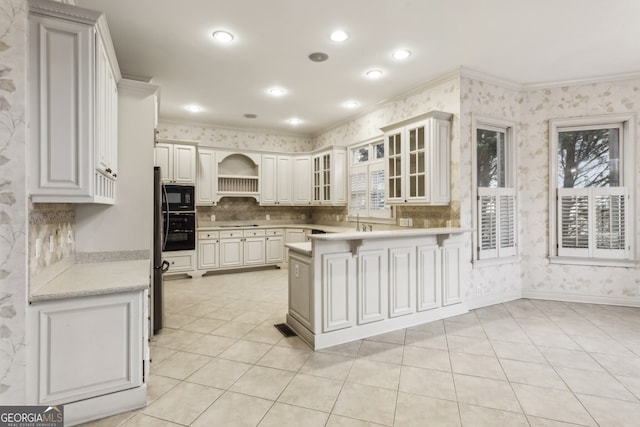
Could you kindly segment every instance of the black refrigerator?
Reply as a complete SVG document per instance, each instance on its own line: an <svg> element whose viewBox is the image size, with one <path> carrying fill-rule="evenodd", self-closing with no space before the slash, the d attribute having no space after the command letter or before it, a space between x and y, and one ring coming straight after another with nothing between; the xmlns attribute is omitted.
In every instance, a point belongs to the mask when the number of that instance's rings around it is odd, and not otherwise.
<svg viewBox="0 0 640 427"><path fill-rule="evenodd" d="M154 192L153 223L153 280L151 292L151 302L150 306L151 324L150 337L163 327L163 273L168 269L169 265L168 261L163 261L162 256L164 242L163 217L162 210L163 196L162 198L163 188L160 167L154 167Z"/></svg>

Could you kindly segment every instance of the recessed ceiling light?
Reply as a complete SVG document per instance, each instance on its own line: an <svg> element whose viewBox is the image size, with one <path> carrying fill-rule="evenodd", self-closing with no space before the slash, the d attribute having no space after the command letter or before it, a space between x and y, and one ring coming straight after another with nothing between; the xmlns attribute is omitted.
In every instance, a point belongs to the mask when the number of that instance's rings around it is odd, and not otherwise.
<svg viewBox="0 0 640 427"><path fill-rule="evenodd" d="M297 118L291 118L287 120L288 123L292 125L298 125L302 123L302 120Z"/></svg>
<svg viewBox="0 0 640 427"><path fill-rule="evenodd" d="M234 37L232 34L226 31L215 31L212 35L214 39L215 39L220 42L227 43L232 41Z"/></svg>
<svg viewBox="0 0 640 427"><path fill-rule="evenodd" d="M279 97L284 95L286 94L286 90L282 88L276 87L268 89L268 93L273 96Z"/></svg>
<svg viewBox="0 0 640 427"><path fill-rule="evenodd" d="M377 69L373 69L366 72L366 76L371 79L377 79L381 77L382 77L383 73L381 70Z"/></svg>
<svg viewBox="0 0 640 427"><path fill-rule="evenodd" d="M349 38L349 36L345 31L341 30L337 30L330 34L331 41L332 40L337 42L341 42L344 41Z"/></svg>
<svg viewBox="0 0 640 427"><path fill-rule="evenodd" d="M398 50L392 54L392 57L397 60L402 60L408 58L410 55L411 57L411 51L407 50Z"/></svg>
<svg viewBox="0 0 640 427"><path fill-rule="evenodd" d="M350 100L352 101L348 101L343 104L345 108L354 109L358 107L359 107L360 104L356 101Z"/></svg>
<svg viewBox="0 0 640 427"><path fill-rule="evenodd" d="M188 105L184 108L191 112L196 113L202 111L202 107L199 106L194 104L190 104L192 105Z"/></svg>

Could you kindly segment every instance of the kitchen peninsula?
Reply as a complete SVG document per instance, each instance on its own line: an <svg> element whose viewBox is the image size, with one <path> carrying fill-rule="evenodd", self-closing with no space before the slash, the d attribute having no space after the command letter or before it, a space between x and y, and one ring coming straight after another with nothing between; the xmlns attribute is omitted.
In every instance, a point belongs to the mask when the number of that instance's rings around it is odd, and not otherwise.
<svg viewBox="0 0 640 427"><path fill-rule="evenodd" d="M444 318L466 313L468 309L461 296L461 270L465 261L463 250L470 229L452 228L435 228L365 232L348 232L311 235L310 242L286 244L289 249L289 305L286 323L315 350Z"/></svg>

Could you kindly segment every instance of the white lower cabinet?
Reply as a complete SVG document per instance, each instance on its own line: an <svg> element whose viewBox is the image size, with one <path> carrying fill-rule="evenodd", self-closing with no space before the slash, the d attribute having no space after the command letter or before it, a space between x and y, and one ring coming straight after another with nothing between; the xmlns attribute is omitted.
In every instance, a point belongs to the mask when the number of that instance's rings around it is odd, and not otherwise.
<svg viewBox="0 0 640 427"><path fill-rule="evenodd" d="M220 264L219 254L220 252L219 232L198 232L198 244L197 249L198 269L201 270L213 270L219 268Z"/></svg>
<svg viewBox="0 0 640 427"><path fill-rule="evenodd" d="M196 250L192 250L188 251L177 251L163 252L162 258L169 263L169 268L165 274L177 274L188 273L194 271L196 265L195 261L196 257Z"/></svg>
<svg viewBox="0 0 640 427"><path fill-rule="evenodd" d="M433 245L418 246L417 251L417 311L423 311L438 307L440 302L442 269L441 266L441 250L435 242Z"/></svg>
<svg viewBox="0 0 640 427"><path fill-rule="evenodd" d="M266 230L265 247L265 262L268 264L285 262L285 237L283 229Z"/></svg>
<svg viewBox="0 0 640 427"><path fill-rule="evenodd" d="M387 317L387 278L388 274L386 250L382 249L362 251L359 253L358 272L358 325L381 320Z"/></svg>
<svg viewBox="0 0 640 427"><path fill-rule="evenodd" d="M250 266L261 265L265 264L265 237L245 237L243 244L244 255L243 264L246 266Z"/></svg>
<svg viewBox="0 0 640 427"><path fill-rule="evenodd" d="M412 246L405 248L393 248L389 250L389 317L394 317L409 314L415 312L415 291L416 287L415 264L415 250Z"/></svg>
<svg viewBox="0 0 640 427"><path fill-rule="evenodd" d="M462 246L454 242L448 244L446 242L442 250L442 288L443 292L442 301L443 306L455 304L462 301L460 272L462 259Z"/></svg>
<svg viewBox="0 0 640 427"><path fill-rule="evenodd" d="M143 382L143 350L144 340L143 307L146 291L130 292L32 303L29 307L30 324L34 334L33 348L38 358L37 403L41 405L51 405L65 404L123 391L141 386Z"/></svg>
<svg viewBox="0 0 640 427"><path fill-rule="evenodd" d="M356 289L354 285L356 277L355 270L355 261L351 252L323 255L323 298L324 302L323 307L323 332L328 332L353 326L355 323L355 314L356 302L355 293Z"/></svg>
<svg viewBox="0 0 640 427"><path fill-rule="evenodd" d="M220 238L220 268L241 267L243 264L243 242L241 237Z"/></svg>

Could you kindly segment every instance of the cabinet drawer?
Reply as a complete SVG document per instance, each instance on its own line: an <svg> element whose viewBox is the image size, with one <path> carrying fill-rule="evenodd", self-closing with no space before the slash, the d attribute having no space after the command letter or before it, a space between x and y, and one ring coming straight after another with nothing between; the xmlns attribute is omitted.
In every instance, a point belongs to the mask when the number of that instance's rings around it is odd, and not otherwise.
<svg viewBox="0 0 640 427"><path fill-rule="evenodd" d="M246 237L264 237L265 235L265 231L264 229L260 229L256 230L252 229L253 230L244 230L243 232L243 236Z"/></svg>
<svg viewBox="0 0 640 427"><path fill-rule="evenodd" d="M234 230L232 231L221 231L220 234L220 238L229 238L242 237L243 235L243 231L241 230Z"/></svg>
<svg viewBox="0 0 640 427"><path fill-rule="evenodd" d="M284 235L284 229L267 229L266 232L266 236L280 236Z"/></svg>
<svg viewBox="0 0 640 427"><path fill-rule="evenodd" d="M201 231L203 232L198 232L198 239L200 240L215 239L219 238L219 234L221 234L217 231Z"/></svg>
<svg viewBox="0 0 640 427"><path fill-rule="evenodd" d="M163 256L164 260L166 260L170 265L169 270L166 272L169 274L182 271L186 271L193 270L193 254L184 254L186 255L167 256Z"/></svg>

